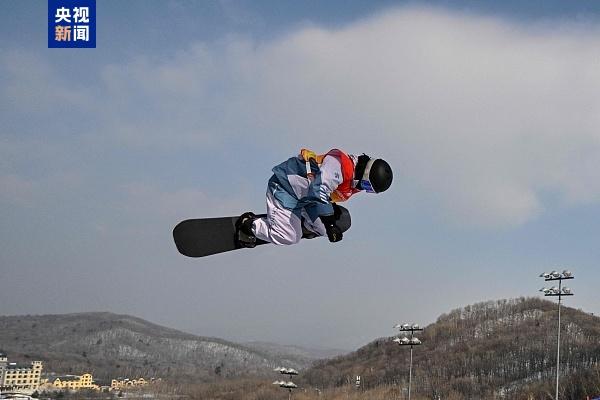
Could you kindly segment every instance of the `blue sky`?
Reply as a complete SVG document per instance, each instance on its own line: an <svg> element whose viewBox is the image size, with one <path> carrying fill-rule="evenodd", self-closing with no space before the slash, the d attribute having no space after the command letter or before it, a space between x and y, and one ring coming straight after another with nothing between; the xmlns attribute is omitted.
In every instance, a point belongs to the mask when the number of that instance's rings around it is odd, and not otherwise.
<svg viewBox="0 0 600 400"><path fill-rule="evenodd" d="M393 334L392 325L404 321L426 324L453 308L484 300L537 295L542 270L567 267L576 273L570 305L598 314L598 281L600 197L600 137L599 6L592 2L536 1L381 2L119 1L98 0L98 48L89 50L47 49L46 2L3 1L0 7L0 178L0 309L3 314L36 314L103 310L131 314L194 333L239 341L252 340L352 349L375 338ZM340 244L318 240L287 248L268 247L199 260L185 259L175 251L170 230L182 218L228 215L264 208L264 194L271 167L304 147L323 152L333 147L387 158L395 171L394 187L380 196L359 195L349 202L354 225Z"/></svg>

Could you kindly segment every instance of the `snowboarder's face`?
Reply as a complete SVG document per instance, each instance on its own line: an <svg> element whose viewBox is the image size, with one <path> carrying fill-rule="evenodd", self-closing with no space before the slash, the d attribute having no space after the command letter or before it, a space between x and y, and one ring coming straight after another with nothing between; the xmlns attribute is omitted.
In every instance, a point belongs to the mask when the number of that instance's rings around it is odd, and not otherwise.
<svg viewBox="0 0 600 400"><path fill-rule="evenodd" d="M362 190L364 190L369 193L376 193L376 192L373 188L373 187L371 183L368 179L361 179L359 183L361 191Z"/></svg>
<svg viewBox="0 0 600 400"><path fill-rule="evenodd" d="M355 177L359 179L357 187L361 190L364 190L369 193L377 193L374 188L370 180L370 173L371 167L375 160L368 158L369 157L364 155L365 159L359 160L359 165L357 165L357 170L361 167L363 171L361 177ZM360 165L361 161L364 163L366 160L366 164L364 166Z"/></svg>

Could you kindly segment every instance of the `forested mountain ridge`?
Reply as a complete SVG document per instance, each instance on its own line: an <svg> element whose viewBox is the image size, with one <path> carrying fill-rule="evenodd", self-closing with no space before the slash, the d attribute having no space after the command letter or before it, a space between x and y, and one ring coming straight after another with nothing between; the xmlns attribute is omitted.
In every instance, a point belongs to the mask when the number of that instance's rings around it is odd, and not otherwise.
<svg viewBox="0 0 600 400"><path fill-rule="evenodd" d="M136 377L158 377L184 381L189 378L206 381L234 376L270 374L275 366L284 363L295 368L304 368L312 361L305 356L301 358L289 353L269 354L261 350L215 338L198 336L157 325L136 317L105 312L47 315L0 316L0 350L8 354L9 360L16 361L40 360L44 362L44 372L81 374L85 372L92 372L95 378L106 379L119 376Z"/></svg>
<svg viewBox="0 0 600 400"><path fill-rule="evenodd" d="M457 396L461 398L478 398L501 394L517 395L529 391L550 391L551 383L555 378L557 319L557 303L535 298L521 298L512 300L491 301L464 307L443 315L418 335L424 344L413 349L413 390L430 398ZM308 384L320 387L339 386L351 383L356 375L360 375L363 389L399 384L404 385L408 378L409 360L409 349L398 346L390 337L376 340L353 353L318 364L304 374ZM600 318L572 308L563 307L561 330L561 374L565 383L561 388L569 398L600 393Z"/></svg>
<svg viewBox="0 0 600 400"><path fill-rule="evenodd" d="M273 378L272 366L291 361L258 350L217 339L195 336L153 324L135 317L105 313L86 313L61 315L0 317L0 349L8 353L10 359L18 361L40 359L45 362L45 371L72 373L92 372L99 379L117 375L128 376L163 377L175 382L186 383L212 382L210 388L213 398L249 398L255 389L257 398L278 398L279 392L269 383ZM555 376L557 311L556 303L537 298L522 298L486 302L464 307L442 315L418 335L423 344L414 349L412 393L415 398L475 399L496 397L545 399L553 397ZM378 339L350 354L321 362L303 372L294 380L301 388L327 390L347 397L357 375L361 375L361 388L352 396L374 399L396 397L408 385L409 349L392 342L393 336ZM579 399L600 394L600 318L569 307L562 307L561 362L561 398ZM244 374L254 375L253 381L245 381L235 390L236 378ZM217 387L222 388L223 396L216 396Z"/></svg>

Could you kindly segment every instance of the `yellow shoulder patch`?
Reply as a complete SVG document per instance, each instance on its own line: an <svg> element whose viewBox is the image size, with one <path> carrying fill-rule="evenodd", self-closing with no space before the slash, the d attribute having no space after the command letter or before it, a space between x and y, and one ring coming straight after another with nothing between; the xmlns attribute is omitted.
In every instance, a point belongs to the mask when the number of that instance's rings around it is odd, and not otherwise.
<svg viewBox="0 0 600 400"><path fill-rule="evenodd" d="M320 165L322 162L325 155L317 155L314 151L307 149L302 148L300 152L300 157L301 157L303 161L309 161L313 159Z"/></svg>

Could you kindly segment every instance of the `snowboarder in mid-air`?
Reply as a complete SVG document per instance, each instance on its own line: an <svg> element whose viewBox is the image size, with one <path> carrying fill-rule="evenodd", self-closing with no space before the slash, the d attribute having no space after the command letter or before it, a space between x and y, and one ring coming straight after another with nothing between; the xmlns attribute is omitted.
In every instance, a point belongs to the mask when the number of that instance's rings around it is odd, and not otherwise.
<svg viewBox="0 0 600 400"><path fill-rule="evenodd" d="M280 245L287 245L296 243L303 238L327 236L332 243L342 240L343 233L351 227L351 218L347 209L335 203L347 200L356 193L362 191L377 193L387 190L392 182L392 171L388 163L383 160L372 158L364 154L359 156L349 155L335 148L322 156L303 148L299 156L293 157L273 168L274 173L269 182L267 192L267 214L256 215L250 212L237 216L187 219L178 223L173 230L173 238L178 251L187 257L204 257L269 243Z"/></svg>
<svg viewBox="0 0 600 400"><path fill-rule="evenodd" d="M343 239L343 230L336 224L343 209L335 203L346 201L357 192L382 193L390 187L393 177L390 165L385 160L372 158L364 154L359 156L350 155L334 148L322 156L306 149L302 149L299 156L293 157L273 168L273 176L269 179L266 197L267 215L260 217L251 212L243 213L236 222L236 240L240 247L255 247L257 240L282 245L290 245L299 242L302 237L307 237L307 230L312 237L326 235L330 242L337 242Z"/></svg>

